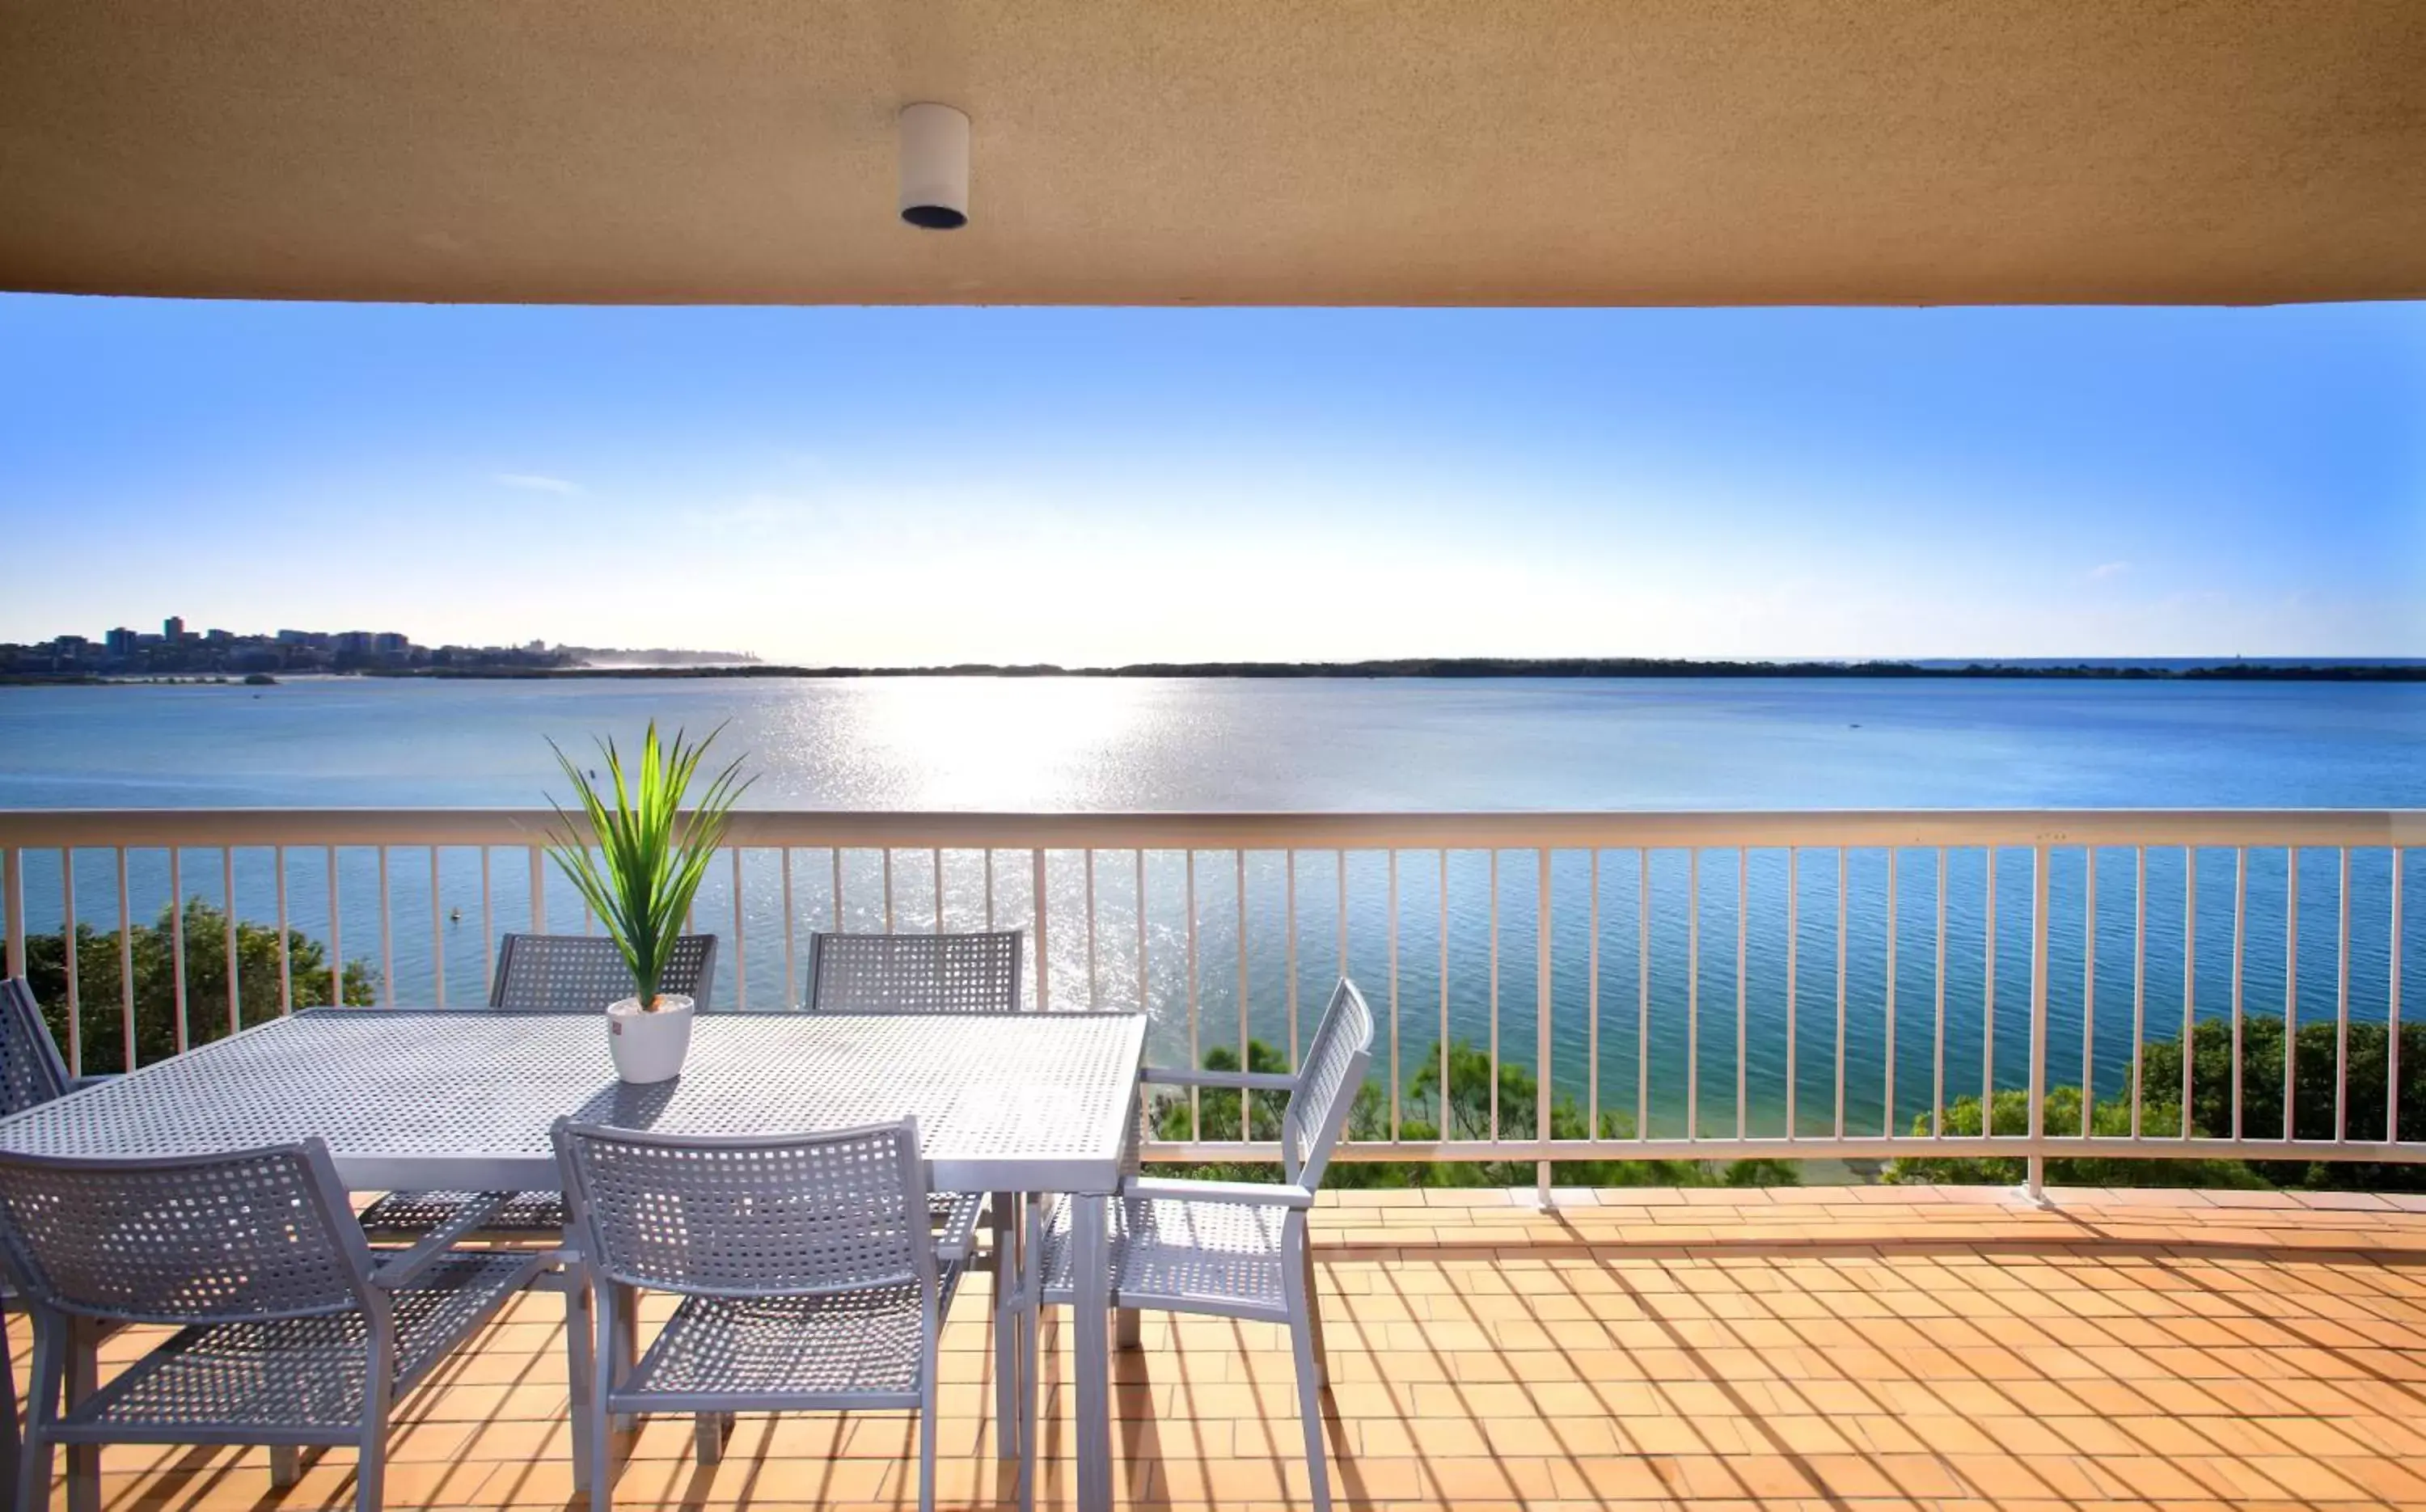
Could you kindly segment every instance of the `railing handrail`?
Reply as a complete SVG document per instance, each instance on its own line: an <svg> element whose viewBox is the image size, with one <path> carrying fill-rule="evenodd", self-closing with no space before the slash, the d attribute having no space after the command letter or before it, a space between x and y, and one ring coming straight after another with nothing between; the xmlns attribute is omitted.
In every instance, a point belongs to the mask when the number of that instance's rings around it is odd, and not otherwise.
<svg viewBox="0 0 2426 1512"><path fill-rule="evenodd" d="M2078 809L2071 810L1839 810L1390 812L1129 812L1068 813L933 811L737 811L728 831L727 844L973 849L1345 849L1933 846L1998 845L2406 846L2426 844L2426 809ZM542 842L564 822L546 809L228 809L0 810L0 847L325 844L523 845Z"/></svg>

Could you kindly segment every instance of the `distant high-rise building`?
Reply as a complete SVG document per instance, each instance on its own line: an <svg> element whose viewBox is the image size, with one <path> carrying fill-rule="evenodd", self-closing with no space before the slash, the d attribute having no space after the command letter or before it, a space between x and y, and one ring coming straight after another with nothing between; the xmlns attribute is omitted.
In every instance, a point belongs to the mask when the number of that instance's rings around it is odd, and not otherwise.
<svg viewBox="0 0 2426 1512"><path fill-rule="evenodd" d="M172 644L182 639L185 629L185 622L181 617L171 616L165 619L163 622L163 639Z"/></svg>
<svg viewBox="0 0 2426 1512"><path fill-rule="evenodd" d="M137 632L129 627L119 627L107 631L105 637L105 650L113 656L126 656L134 653L137 640Z"/></svg>
<svg viewBox="0 0 2426 1512"><path fill-rule="evenodd" d="M411 647L408 637L401 633L378 633L371 637L373 651L382 654L406 651Z"/></svg>

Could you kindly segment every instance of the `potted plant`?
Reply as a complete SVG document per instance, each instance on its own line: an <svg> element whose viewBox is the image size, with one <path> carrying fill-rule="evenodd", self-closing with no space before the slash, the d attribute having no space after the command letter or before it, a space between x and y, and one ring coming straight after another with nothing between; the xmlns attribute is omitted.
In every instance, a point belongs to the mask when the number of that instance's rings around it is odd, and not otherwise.
<svg viewBox="0 0 2426 1512"><path fill-rule="evenodd" d="M694 745L679 732L662 748L653 720L647 729L636 771L629 775L612 740L599 741L608 780L603 785L574 764L551 739L550 745L577 796L591 843L585 843L574 814L554 804L560 824L548 851L605 926L635 979L635 996L605 1005L615 1068L623 1082L659 1083L680 1074L696 1005L689 996L658 992L661 977L711 859L721 842L734 806L751 780L740 779L738 758L717 774L693 810L682 809L703 758L722 726Z"/></svg>

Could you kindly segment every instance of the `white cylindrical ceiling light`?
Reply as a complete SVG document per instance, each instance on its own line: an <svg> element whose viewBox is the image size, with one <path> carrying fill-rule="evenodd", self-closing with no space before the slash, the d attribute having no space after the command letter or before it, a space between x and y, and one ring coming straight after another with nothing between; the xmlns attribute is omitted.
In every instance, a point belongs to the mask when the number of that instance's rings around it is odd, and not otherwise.
<svg viewBox="0 0 2426 1512"><path fill-rule="evenodd" d="M919 103L907 105L899 112L899 215L908 225L930 230L955 230L967 222L970 153L970 123L967 116L956 108L937 103Z"/></svg>

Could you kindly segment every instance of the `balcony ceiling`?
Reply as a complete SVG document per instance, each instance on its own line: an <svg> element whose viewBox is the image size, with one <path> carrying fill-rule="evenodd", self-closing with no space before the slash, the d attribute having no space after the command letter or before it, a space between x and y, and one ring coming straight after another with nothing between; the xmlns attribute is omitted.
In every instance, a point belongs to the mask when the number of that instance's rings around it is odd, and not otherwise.
<svg viewBox="0 0 2426 1512"><path fill-rule="evenodd" d="M153 295L449 301L1546 305L2016 302L2262 302L2426 297L2426 5L2413 0L1381 0L1352 5L1237 0L555 0L551 3L16 0L0 8L0 288ZM894 218L894 111L922 97L961 105L977 122L973 225L948 235L910 231Z"/></svg>

